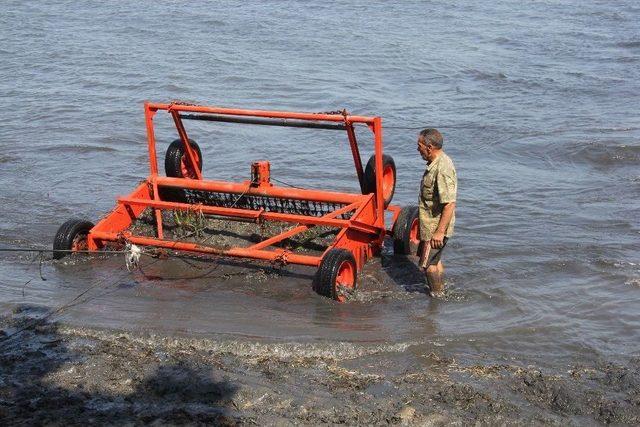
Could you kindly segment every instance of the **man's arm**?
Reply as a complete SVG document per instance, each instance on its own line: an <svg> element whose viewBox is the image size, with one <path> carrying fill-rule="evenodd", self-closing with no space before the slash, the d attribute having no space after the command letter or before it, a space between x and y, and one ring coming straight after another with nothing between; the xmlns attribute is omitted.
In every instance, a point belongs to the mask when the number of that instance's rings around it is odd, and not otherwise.
<svg viewBox="0 0 640 427"><path fill-rule="evenodd" d="M451 167L446 167L438 173L436 178L437 182L438 199L443 208L438 225L430 241L431 248L442 248L444 244L445 233L454 214L456 206L457 190L457 177L452 164Z"/></svg>
<svg viewBox="0 0 640 427"><path fill-rule="evenodd" d="M429 244L433 248L442 248L444 239L445 235L445 232L450 222L454 212L455 212L456 202L445 203L436 231L433 234Z"/></svg>

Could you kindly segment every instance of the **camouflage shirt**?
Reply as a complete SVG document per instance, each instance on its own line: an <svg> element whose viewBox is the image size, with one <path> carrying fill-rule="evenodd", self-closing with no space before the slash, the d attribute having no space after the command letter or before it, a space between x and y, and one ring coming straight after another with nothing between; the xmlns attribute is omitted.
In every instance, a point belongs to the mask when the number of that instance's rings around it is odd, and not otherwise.
<svg viewBox="0 0 640 427"><path fill-rule="evenodd" d="M455 168L451 159L442 151L432 163L428 164L422 179L419 201L420 235L420 239L426 241L430 240L432 235L436 230L443 210L444 204L456 201L457 193L457 177ZM445 232L445 236L449 237L453 235L455 220L455 211Z"/></svg>

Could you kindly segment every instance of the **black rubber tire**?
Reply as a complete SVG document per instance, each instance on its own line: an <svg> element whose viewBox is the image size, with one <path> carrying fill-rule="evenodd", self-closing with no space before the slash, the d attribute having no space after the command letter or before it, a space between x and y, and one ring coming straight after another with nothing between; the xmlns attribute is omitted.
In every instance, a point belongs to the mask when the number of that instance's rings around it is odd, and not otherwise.
<svg viewBox="0 0 640 427"><path fill-rule="evenodd" d="M363 194L374 193L376 188L375 165L375 155L372 155L367 163L364 173L363 181ZM392 168L394 181L392 190L389 196L384 201L384 207L386 208L392 201L396 185L396 168L394 160L390 155L383 154L383 171L389 164Z"/></svg>
<svg viewBox="0 0 640 427"><path fill-rule="evenodd" d="M393 234L394 254L399 255L409 255L412 251L410 238L411 226L413 222L419 215L419 210L418 206L407 206L402 208L393 227Z"/></svg>
<svg viewBox="0 0 640 427"><path fill-rule="evenodd" d="M183 145L181 139L175 139L169 146L166 152L165 159L165 172L167 177L172 177L183 178L181 167L181 159L185 154ZM190 139L189 141L191 146L198 154L198 166L200 171L202 171L202 154L199 146L195 141Z"/></svg>
<svg viewBox="0 0 640 427"><path fill-rule="evenodd" d="M161 200L171 202L184 203L188 202L188 198L186 194L186 190L182 188L170 187L166 187L158 186L158 194Z"/></svg>
<svg viewBox="0 0 640 427"><path fill-rule="evenodd" d="M336 290L334 286L339 268L345 260L352 263L355 272L354 283L354 289L357 289L357 278L358 274L357 269L357 265L351 252L344 249L333 248L323 258L316 275L316 279L314 285L315 291L320 295L337 300Z"/></svg>
<svg viewBox="0 0 640 427"><path fill-rule="evenodd" d="M74 240L77 236L82 234L87 235L94 226L94 224L88 221L79 219L71 219L62 224L56 233L53 244L53 259L60 259L70 254L70 252L54 252L58 250L68 251L72 249L72 245Z"/></svg>

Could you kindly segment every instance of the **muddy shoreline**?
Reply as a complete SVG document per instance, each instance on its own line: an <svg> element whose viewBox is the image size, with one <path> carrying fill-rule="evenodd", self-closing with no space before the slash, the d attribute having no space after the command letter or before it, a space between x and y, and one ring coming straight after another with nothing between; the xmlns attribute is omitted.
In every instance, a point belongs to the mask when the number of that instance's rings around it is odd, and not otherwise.
<svg viewBox="0 0 640 427"><path fill-rule="evenodd" d="M530 365L524 366L515 361L511 364L462 364L454 356L437 351L426 352L412 345L271 342L222 339L197 339L74 327L60 323L37 321L47 310L33 306L19 306L0 320L0 421L13 424L50 424L57 425L170 423L175 424L359 424L466 425L470 423L520 425L527 424L576 424L638 423L640 419L640 359L632 359L626 364L601 362L556 372ZM397 365L394 356L400 353L416 362ZM10 335L26 326L30 326L15 336Z"/></svg>

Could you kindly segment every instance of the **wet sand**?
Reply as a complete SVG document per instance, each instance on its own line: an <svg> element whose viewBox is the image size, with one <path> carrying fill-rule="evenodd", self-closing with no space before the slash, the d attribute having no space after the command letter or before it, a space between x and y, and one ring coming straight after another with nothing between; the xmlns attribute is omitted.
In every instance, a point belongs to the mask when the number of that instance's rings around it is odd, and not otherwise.
<svg viewBox="0 0 640 427"><path fill-rule="evenodd" d="M420 351L418 347L399 345L373 345L342 343L255 342L250 340L198 339L141 334L67 326L60 324L33 321L43 314L40 308L21 306L0 321L0 419L3 423L63 425L150 423L235 425L240 424L360 424L465 425L476 423L494 425L636 423L640 421L640 359L633 359L627 366L603 362L587 366L578 364L561 373L517 364L459 364L452 354ZM17 336L6 338L25 324L33 325ZM400 354L406 362L397 364Z"/></svg>

